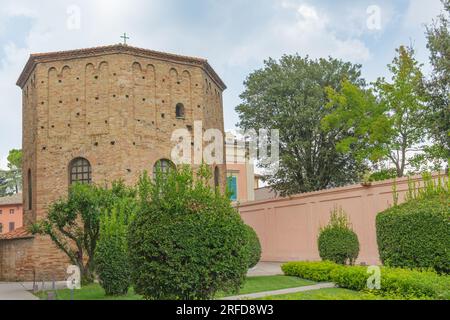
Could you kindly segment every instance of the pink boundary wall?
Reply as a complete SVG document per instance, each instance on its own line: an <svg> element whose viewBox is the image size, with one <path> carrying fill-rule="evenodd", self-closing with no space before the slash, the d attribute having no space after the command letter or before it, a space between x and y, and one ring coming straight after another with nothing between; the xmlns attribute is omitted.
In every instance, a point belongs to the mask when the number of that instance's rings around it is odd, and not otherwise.
<svg viewBox="0 0 450 320"><path fill-rule="evenodd" d="M320 260L317 243L319 228L327 224L330 216L330 212L335 206L342 207L348 215L354 230L358 236L360 244L360 251L357 263L365 263L369 265L375 265L380 264L377 245L375 219L377 214L393 205L393 189L394 179L381 182L374 183L370 186L357 185L292 196L288 198L279 198L245 203L240 205L238 209L244 221L255 229L260 239L262 247L262 261L313 261ZM397 179L396 186L399 197L399 203L403 202L408 190L408 178ZM412 178L415 181L422 181L421 177L417 176ZM432 176L437 178L439 173Z"/></svg>

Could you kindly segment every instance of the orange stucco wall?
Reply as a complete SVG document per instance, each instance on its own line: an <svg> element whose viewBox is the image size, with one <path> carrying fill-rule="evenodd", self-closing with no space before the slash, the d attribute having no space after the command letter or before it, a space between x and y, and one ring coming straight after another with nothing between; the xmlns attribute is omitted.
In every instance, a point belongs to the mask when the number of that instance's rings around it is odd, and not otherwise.
<svg viewBox="0 0 450 320"><path fill-rule="evenodd" d="M360 244L360 253L357 263L380 264L376 236L376 227L375 220L377 213L381 212L393 205L393 180L383 182L375 183L368 187L358 185L298 195L288 198L281 198L251 202L239 206L240 213L246 223L253 227L259 236L262 247L262 261L287 261L298 260L311 261L320 260L318 249L317 239L320 227L328 223L331 211L335 206L342 207L348 215L354 230L358 236ZM399 202L404 201L408 186L407 178L397 180L397 189L399 196ZM420 181L421 177L414 177L414 180Z"/></svg>
<svg viewBox="0 0 450 320"><path fill-rule="evenodd" d="M10 222L14 222L15 226L14 230L15 229L22 227L23 221L22 223L23 216L22 205L20 204L16 204L12 205L0 205L0 212L1 210L0 218L0 222L3 226L3 230L0 234L5 234L9 232L9 224ZM10 214L10 210L14 210L14 214Z"/></svg>

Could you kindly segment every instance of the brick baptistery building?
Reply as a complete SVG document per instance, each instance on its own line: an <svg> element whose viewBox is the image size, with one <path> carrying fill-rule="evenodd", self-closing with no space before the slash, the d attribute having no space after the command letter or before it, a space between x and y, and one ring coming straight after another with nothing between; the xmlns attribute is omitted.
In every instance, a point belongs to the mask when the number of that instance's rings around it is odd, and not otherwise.
<svg viewBox="0 0 450 320"><path fill-rule="evenodd" d="M119 44L105 47L31 55L17 83L23 94L23 198L24 228L17 229L12 233L0 236L0 281L11 281L65 279L69 262L65 255L55 247L48 237L29 235L26 226L46 216L48 205L59 198L67 195L70 184L76 182L104 184L121 178L128 184L134 184L144 169L151 172L158 162L163 168L170 164L172 145L170 140L174 129L186 128L193 133L194 121L203 121L203 130L213 128L224 131L222 95L225 85L206 60L147 50ZM226 180L226 166L221 164L214 167L214 182L224 187Z"/></svg>

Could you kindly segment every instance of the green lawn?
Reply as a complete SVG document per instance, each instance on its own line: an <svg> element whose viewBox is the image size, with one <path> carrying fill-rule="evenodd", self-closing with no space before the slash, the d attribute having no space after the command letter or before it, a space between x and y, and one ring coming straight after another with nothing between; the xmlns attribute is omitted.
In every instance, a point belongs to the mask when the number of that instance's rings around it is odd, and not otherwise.
<svg viewBox="0 0 450 320"><path fill-rule="evenodd" d="M271 296L260 299L261 300L382 300L382 298L371 294L339 288L327 288L323 289L296 293L283 295Z"/></svg>
<svg viewBox="0 0 450 320"><path fill-rule="evenodd" d="M105 294L105 292L102 287L98 284L92 284L87 286L83 286L82 289L73 291L73 299L76 300L141 300L142 298L141 296L134 293L133 289L130 289L128 294L126 296L108 297ZM62 290L57 290L57 296L58 300L71 300L71 290L66 289ZM38 292L36 295L41 299L46 300L47 298L47 292Z"/></svg>
<svg viewBox="0 0 450 320"><path fill-rule="evenodd" d="M238 294L242 295L245 294L276 290L299 287L304 286L311 285L315 284L315 282L308 280L301 279L297 277L294 277L279 275L275 276L266 276L248 277L243 287ZM226 295L220 292L217 297L219 298L229 296L229 294Z"/></svg>
<svg viewBox="0 0 450 320"><path fill-rule="evenodd" d="M240 291L239 294L244 294L283 289L311 285L315 283L308 280L304 280L299 278L279 275L280 276L271 276L249 277ZM110 297L105 296L105 293L99 284L93 284L88 286L84 286L81 290L74 290L73 297L74 300L140 300L143 298L133 292L132 288L126 296ZM63 290L57 290L57 296L59 300L71 300L71 291L67 289ZM40 292L36 295L42 299L47 299L47 292ZM230 294L218 293L217 298L228 296Z"/></svg>

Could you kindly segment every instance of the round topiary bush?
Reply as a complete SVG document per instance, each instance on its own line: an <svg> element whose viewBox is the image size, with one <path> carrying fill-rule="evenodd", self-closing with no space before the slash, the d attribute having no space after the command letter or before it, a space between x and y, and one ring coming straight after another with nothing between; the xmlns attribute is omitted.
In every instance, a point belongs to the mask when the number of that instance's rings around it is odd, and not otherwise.
<svg viewBox="0 0 450 320"><path fill-rule="evenodd" d="M186 300L212 299L219 290L228 293L237 292L245 279L248 265L247 242L247 230L238 212L232 207L229 199L210 187L210 172L203 167L199 171L198 176L194 179L192 171L188 168L173 170L165 174L158 172L153 182L144 174L139 181L140 209L130 226L128 240L133 283L136 292L146 299L169 300L181 299Z"/></svg>
<svg viewBox="0 0 450 320"><path fill-rule="evenodd" d="M378 246L381 260L385 265L393 267L424 268L433 268L437 271L443 273L450 273L450 210L448 193L409 201L401 205L391 208L377 215L376 221Z"/></svg>
<svg viewBox="0 0 450 320"><path fill-rule="evenodd" d="M248 268L252 268L257 265L261 258L261 245L257 234L253 228L247 225L246 225L248 241L247 246L248 255L249 259Z"/></svg>
<svg viewBox="0 0 450 320"><path fill-rule="evenodd" d="M347 264L354 264L359 254L359 242L356 233L352 230L345 212L341 209L334 209L331 215L330 221L328 225L320 230L318 241L319 253L322 260L332 261L336 263L344 265Z"/></svg>

